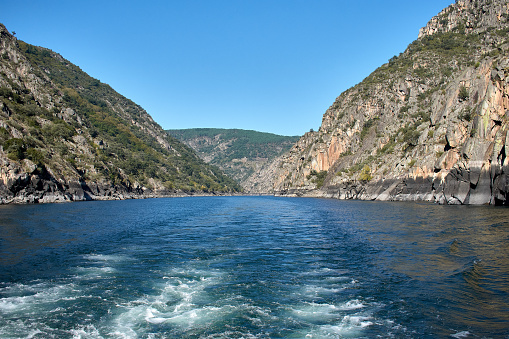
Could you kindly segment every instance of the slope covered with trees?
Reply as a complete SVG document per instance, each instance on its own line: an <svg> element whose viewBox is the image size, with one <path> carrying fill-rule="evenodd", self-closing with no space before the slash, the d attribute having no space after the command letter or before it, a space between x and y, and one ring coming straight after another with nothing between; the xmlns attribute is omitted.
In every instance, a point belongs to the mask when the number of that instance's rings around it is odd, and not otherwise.
<svg viewBox="0 0 509 339"><path fill-rule="evenodd" d="M296 136L284 136L250 130L234 129L199 128L195 129L168 130L169 134L182 141L194 149L200 157L209 163L218 167L231 177L237 180L243 186L245 190L252 192L260 192L255 188L261 185L253 176L259 172L272 160L290 149L293 144L300 138Z"/></svg>
<svg viewBox="0 0 509 339"><path fill-rule="evenodd" d="M55 52L19 41L0 24L0 200L4 202L39 202L155 196L197 192L232 192L240 190L240 186L215 167L207 164L196 155L193 150L170 136L138 105L114 91L111 87L90 76Z"/></svg>

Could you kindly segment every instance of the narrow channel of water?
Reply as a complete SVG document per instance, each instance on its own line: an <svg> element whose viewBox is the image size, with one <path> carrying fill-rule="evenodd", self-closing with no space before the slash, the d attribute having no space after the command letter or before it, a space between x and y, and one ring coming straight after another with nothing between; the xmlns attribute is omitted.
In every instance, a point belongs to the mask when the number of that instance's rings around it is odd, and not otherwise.
<svg viewBox="0 0 509 339"><path fill-rule="evenodd" d="M177 337L224 338L310 338L437 337L468 338L509 336L509 209L490 207L442 206L423 203L394 203L263 197L194 197L182 198L16 206L0 206L0 338L173 338Z"/></svg>

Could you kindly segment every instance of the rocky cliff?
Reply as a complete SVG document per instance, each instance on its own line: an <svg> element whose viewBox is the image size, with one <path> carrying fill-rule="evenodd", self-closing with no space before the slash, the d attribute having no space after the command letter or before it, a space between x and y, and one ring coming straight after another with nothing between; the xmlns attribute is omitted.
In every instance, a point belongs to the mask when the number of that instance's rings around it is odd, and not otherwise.
<svg viewBox="0 0 509 339"><path fill-rule="evenodd" d="M201 192L233 192L241 189L235 182L197 157L191 149L170 136L139 106L114 91L111 87L92 78L58 54L50 50L30 45L16 39L0 23L0 203L17 202L46 202L157 196Z"/></svg>
<svg viewBox="0 0 509 339"><path fill-rule="evenodd" d="M418 39L402 53L380 67L359 84L341 94L325 113L319 131L307 133L274 166L276 170L267 176L272 178L272 192L283 195L307 195L351 199L392 200L421 200L452 204L508 204L509 120L509 3L504 0L459 0L434 17L419 33Z"/></svg>
<svg viewBox="0 0 509 339"><path fill-rule="evenodd" d="M271 165L273 160L289 150L300 137L294 136L284 136L248 130L233 129L197 128L193 129L169 130L168 133L194 149L203 160L219 168L240 184L246 193L264 193L270 189L270 183L257 174L265 173Z"/></svg>

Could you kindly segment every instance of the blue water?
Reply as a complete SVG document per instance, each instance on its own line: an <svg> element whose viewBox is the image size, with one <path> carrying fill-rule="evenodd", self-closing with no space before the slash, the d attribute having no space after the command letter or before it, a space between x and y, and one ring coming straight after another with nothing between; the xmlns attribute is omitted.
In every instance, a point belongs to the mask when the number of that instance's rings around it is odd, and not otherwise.
<svg viewBox="0 0 509 339"><path fill-rule="evenodd" d="M509 338L509 208L445 206L421 203L391 203L267 197L194 197L180 198L15 206L0 206L0 338L275 338L442 338Z"/></svg>

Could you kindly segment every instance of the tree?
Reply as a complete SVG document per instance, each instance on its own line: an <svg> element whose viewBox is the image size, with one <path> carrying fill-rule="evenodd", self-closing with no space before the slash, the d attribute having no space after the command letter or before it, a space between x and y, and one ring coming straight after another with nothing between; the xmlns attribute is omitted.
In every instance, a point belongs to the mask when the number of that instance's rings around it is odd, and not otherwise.
<svg viewBox="0 0 509 339"><path fill-rule="evenodd" d="M372 178L370 166L366 165L362 168L360 175L359 176L359 180L366 182L369 182Z"/></svg>

